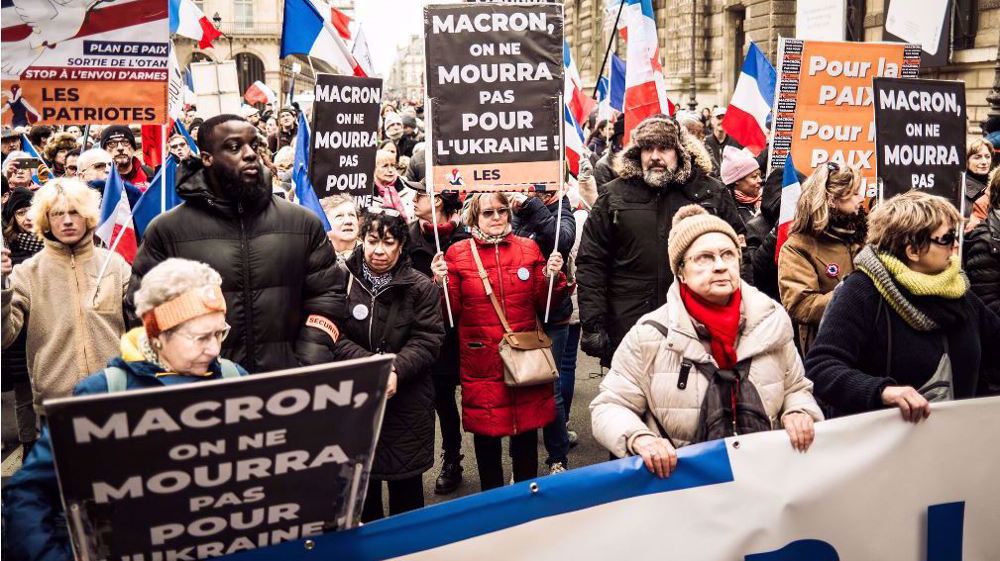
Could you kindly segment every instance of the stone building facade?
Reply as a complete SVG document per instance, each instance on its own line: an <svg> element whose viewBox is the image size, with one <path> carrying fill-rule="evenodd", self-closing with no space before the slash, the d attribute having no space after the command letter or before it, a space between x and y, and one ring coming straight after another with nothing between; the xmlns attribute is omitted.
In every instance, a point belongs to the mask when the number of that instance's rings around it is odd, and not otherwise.
<svg viewBox="0 0 1000 561"><path fill-rule="evenodd" d="M277 92L283 104L292 76L292 63L297 62L303 67L295 82L295 94L311 94L315 81L314 72L330 72L334 70L313 58L311 63L306 58L297 56L281 59L280 54L284 0L195 0L196 4L225 35L214 41L214 48L200 49L195 41L179 36L174 38L174 46L178 61L183 71L191 62L235 60L242 93L253 81L260 80ZM354 17L354 0L319 1L347 13L349 17Z"/></svg>
<svg viewBox="0 0 1000 561"><path fill-rule="evenodd" d="M666 83L670 97L682 106L688 106L693 82L696 104L700 107L726 104L735 87L744 55L753 41L774 64L779 37L795 37L796 2L792 0L653 0ZM966 83L970 120L970 134L979 133L979 123L990 110L986 98L994 84L1000 40L1000 0L958 0L952 4L962 11L954 19L954 48L949 65L937 68L921 68L920 77L961 80ZM565 33L585 84L593 85L606 48L616 11L605 12L605 0L564 0ZM848 27L845 31L848 40L883 41L885 0L847 0ZM615 49L624 56L624 44Z"/></svg>
<svg viewBox="0 0 1000 561"><path fill-rule="evenodd" d="M386 82L386 93L388 97L415 101L422 100L424 95L424 76L425 70L424 43L421 35L412 35L408 40L397 48L396 57Z"/></svg>

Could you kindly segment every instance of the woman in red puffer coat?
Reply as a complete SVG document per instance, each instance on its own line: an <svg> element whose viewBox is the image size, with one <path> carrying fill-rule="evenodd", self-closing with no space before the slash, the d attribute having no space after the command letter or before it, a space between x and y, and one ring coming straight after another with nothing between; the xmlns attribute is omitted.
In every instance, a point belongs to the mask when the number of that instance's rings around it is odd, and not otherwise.
<svg viewBox="0 0 1000 561"><path fill-rule="evenodd" d="M534 242L511 234L509 201L503 193L474 194L465 217L474 238L451 245L446 256L436 255L431 266L437 280L447 274L451 307L458 326L464 428L473 434L482 491L504 485L501 457L502 437L509 436L514 480L523 481L537 476L537 429L551 422L555 415L553 384L514 388L505 385L503 365L499 353L499 344L504 334L504 329L480 278L470 244L475 243L491 284L513 332L535 330L537 318L544 313L550 274L558 274L552 301L557 303L566 290L566 281L561 272L563 258L556 252L547 261Z"/></svg>

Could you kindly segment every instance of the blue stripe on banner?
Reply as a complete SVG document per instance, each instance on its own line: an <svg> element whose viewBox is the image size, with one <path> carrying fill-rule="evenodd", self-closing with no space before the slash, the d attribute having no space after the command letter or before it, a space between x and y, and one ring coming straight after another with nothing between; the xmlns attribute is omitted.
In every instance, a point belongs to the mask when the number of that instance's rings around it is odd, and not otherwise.
<svg viewBox="0 0 1000 561"><path fill-rule="evenodd" d="M594 465L462 498L392 517L351 530L314 537L315 547L307 552L300 542L291 542L225 557L229 561L249 561L339 559L358 561L388 559L427 550L545 518L631 498L734 481L725 441L718 440L679 449L677 469L668 479L659 479L648 472L638 456ZM531 493L531 482L538 483L538 492Z"/></svg>

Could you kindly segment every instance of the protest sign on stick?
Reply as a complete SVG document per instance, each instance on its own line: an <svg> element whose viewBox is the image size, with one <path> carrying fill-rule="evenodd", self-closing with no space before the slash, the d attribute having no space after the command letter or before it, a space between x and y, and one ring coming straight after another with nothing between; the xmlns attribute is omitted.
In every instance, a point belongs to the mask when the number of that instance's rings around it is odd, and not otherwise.
<svg viewBox="0 0 1000 561"><path fill-rule="evenodd" d="M128 560L208 558L275 544L353 526L360 509L385 404L385 391L393 355L382 356L237 378L118 393L46 401L46 405L57 472L72 541L78 558Z"/></svg>
<svg viewBox="0 0 1000 561"><path fill-rule="evenodd" d="M820 165L830 161L845 167L858 167L862 173L865 196L872 199L877 193L875 170L875 130L873 112L872 79L878 77L916 77L920 62L920 46L890 43L822 42L780 38L779 43L775 104L776 112L771 135L769 169L783 165L790 152L797 169L808 176Z"/></svg>
<svg viewBox="0 0 1000 561"><path fill-rule="evenodd" d="M315 99L313 107L312 140L309 175L316 193L321 197L337 194L349 194L360 200L362 208L370 206L374 187L374 172L378 140L377 135L380 104L382 96L382 79L324 74L318 74L315 89Z"/></svg>
<svg viewBox="0 0 1000 561"><path fill-rule="evenodd" d="M966 159L966 123L965 86L963 82L938 80L875 78L874 83L874 112L876 127L876 152L877 174L882 186L881 198L886 198L915 189L944 197L960 209L964 192L962 177Z"/></svg>
<svg viewBox="0 0 1000 561"><path fill-rule="evenodd" d="M562 29L562 6L554 4L495 4L428 5L424 11L427 90L433 117L430 125L433 141L430 146L432 167L426 172L433 177L434 190L459 190L467 192L557 190L562 169L559 141L561 111L559 95L563 88Z"/></svg>
<svg viewBox="0 0 1000 561"><path fill-rule="evenodd" d="M4 2L2 80L2 123L17 126L35 124L162 124L167 122L167 98L169 39L167 0L134 0L117 2L22 2L20 8L7 10L9 2Z"/></svg>

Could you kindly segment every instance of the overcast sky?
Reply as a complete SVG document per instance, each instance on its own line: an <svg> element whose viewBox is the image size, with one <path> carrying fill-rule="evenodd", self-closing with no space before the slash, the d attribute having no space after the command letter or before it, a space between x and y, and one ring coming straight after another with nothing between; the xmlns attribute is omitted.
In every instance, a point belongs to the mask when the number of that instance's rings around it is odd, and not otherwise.
<svg viewBox="0 0 1000 561"><path fill-rule="evenodd" d="M423 23L423 6L428 3L424 0L355 0L356 17L363 27L368 43L375 71L386 78L395 58L397 46L406 42L412 34L420 34ZM458 0L434 0L434 3L451 3Z"/></svg>

